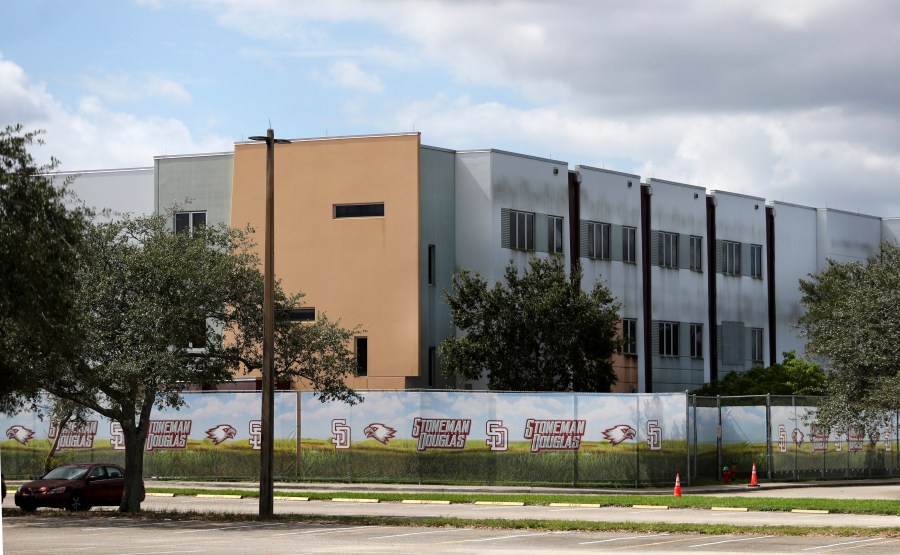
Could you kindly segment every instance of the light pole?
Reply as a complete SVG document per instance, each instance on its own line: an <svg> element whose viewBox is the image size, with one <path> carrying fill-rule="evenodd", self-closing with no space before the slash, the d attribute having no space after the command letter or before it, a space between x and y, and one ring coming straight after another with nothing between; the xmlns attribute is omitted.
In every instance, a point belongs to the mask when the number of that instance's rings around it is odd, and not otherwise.
<svg viewBox="0 0 900 555"><path fill-rule="evenodd" d="M264 258L264 323L262 387L260 478L259 517L272 517L274 512L274 490L273 483L274 461L274 391L275 387L274 372L274 145L290 141L275 139L273 129L269 128L266 136L250 136L250 140L266 142L266 200Z"/></svg>

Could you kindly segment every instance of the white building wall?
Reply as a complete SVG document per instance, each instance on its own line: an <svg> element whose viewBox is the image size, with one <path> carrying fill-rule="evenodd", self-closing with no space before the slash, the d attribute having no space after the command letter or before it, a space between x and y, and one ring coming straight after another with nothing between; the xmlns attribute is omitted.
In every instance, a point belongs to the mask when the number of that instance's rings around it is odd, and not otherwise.
<svg viewBox="0 0 900 555"><path fill-rule="evenodd" d="M491 273L491 260L494 250L498 248L499 242L494 245L493 233L491 174L491 151L457 152L455 167L455 236L456 270L466 269L473 272L478 272L488 280Z"/></svg>
<svg viewBox="0 0 900 555"><path fill-rule="evenodd" d="M643 303L641 265L641 187L640 176L585 166L576 166L575 170L580 174L579 197L580 220L609 224L613 229L611 241L612 256L607 260L580 256L581 252L572 254L580 260L583 271L582 289L589 292L598 281L608 287L621 306L620 317L637 320L636 353L642 353L644 344L643 331ZM635 261L631 263L622 260L622 227L635 228ZM637 375L639 391L643 378L642 357L637 356ZM586 251L587 245L582 245L582 251Z"/></svg>
<svg viewBox="0 0 900 555"><path fill-rule="evenodd" d="M843 211L830 209L818 209L817 265L819 271L824 270L828 259L843 263L864 261L869 257L878 252L881 241L881 218Z"/></svg>
<svg viewBox="0 0 900 555"><path fill-rule="evenodd" d="M100 220L127 213L135 215L148 215L154 213L154 172L152 167L94 170L76 172L62 172L52 174L52 181L56 184L61 184L67 179L72 180L68 187L86 206L94 210ZM106 217L101 213L105 210L110 211Z"/></svg>
<svg viewBox="0 0 900 555"><path fill-rule="evenodd" d="M882 220L882 241L889 242L895 244L900 244L900 218L886 218Z"/></svg>
<svg viewBox="0 0 900 555"><path fill-rule="evenodd" d="M716 240L741 243L741 275L729 275L716 271L716 301L717 321L712 325L721 326L725 322L743 326L743 337L740 345L730 345L728 333L720 337L719 351L722 355L718 360L718 379L722 378L730 371L749 369L754 366L768 366L768 306L766 246L766 226L765 199L721 191L710 191L715 203ZM751 332L753 328L762 330L762 359L752 360ZM761 247L761 273L758 278L751 275L750 261L752 244ZM743 360L740 364L732 363L739 358Z"/></svg>
<svg viewBox="0 0 900 555"><path fill-rule="evenodd" d="M566 163L496 150L457 151L456 162L456 206L455 227L457 269L466 269L479 274L491 284L502 278L506 267L511 260L515 262L520 271L527 267L529 256L547 257L552 255L540 252L541 246L536 244L536 251L522 251L503 247L502 210L507 209L563 217L563 252L560 256L569 261L568 204L568 172ZM486 388L486 380L466 384L470 389ZM535 244L539 234L535 233Z"/></svg>
<svg viewBox="0 0 900 555"><path fill-rule="evenodd" d="M653 392L682 391L695 388L709 380L709 364L710 360L708 334L709 327L708 306L707 267L703 267L702 271L694 271L684 268L684 257L688 256L687 249L679 248L679 260L681 268L665 268L655 264L651 266L651 336L652 356ZM660 231L702 237L702 252L706 253L706 193L704 188L696 186L650 178L647 183L652 189L650 220L651 233ZM662 321L679 323L679 357L659 356L655 337L658 329L655 324ZM704 332L703 359L690 357L688 341L690 323L702 323ZM651 250L655 247L651 240Z"/></svg>
<svg viewBox="0 0 900 555"><path fill-rule="evenodd" d="M779 358L775 362L781 362L782 353L793 350L802 359L805 355L805 340L800 337L797 323L803 312L800 302L799 282L817 270L817 226L818 214L815 208L776 201L772 203L774 210L775 315L776 354Z"/></svg>

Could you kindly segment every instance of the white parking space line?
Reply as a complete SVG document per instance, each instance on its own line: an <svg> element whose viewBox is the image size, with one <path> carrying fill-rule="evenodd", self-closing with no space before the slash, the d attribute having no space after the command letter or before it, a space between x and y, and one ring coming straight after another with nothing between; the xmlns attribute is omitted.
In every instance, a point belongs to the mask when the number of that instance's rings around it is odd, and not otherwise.
<svg viewBox="0 0 900 555"><path fill-rule="evenodd" d="M885 538L879 537L878 538L874 538L862 540L858 540L846 542L837 543L828 545L806 548L803 549L803 551L809 551L829 548L842 546L847 545L863 543L881 540Z"/></svg>
<svg viewBox="0 0 900 555"><path fill-rule="evenodd" d="M693 545L687 547L692 548L703 547L713 545L728 543L757 540L775 537L772 535L765 536L745 538L732 539Z"/></svg>
<svg viewBox="0 0 900 555"><path fill-rule="evenodd" d="M485 538L479 538L466 540L462 540L451 542L443 542L446 543L456 543L479 542L498 541L502 540L519 538L526 537L534 537L546 535L553 533L551 532L544 532L546 533L522 534L512 535L495 537Z"/></svg>
<svg viewBox="0 0 900 555"><path fill-rule="evenodd" d="M575 507L573 508L566 508L552 509L548 509L547 512L563 512L578 511L582 511L586 510L585 508Z"/></svg>
<svg viewBox="0 0 900 555"><path fill-rule="evenodd" d="M580 542L579 545L586 545L619 541L639 539L646 538L652 538L664 536L668 536L668 533L663 533L659 534L655 534L636 536L630 536L611 538L602 540L598 540L585 542Z"/></svg>
<svg viewBox="0 0 900 555"><path fill-rule="evenodd" d="M328 529L318 529L295 532L291 532L274 534L271 537L298 535L317 533L326 533L362 529L370 529L381 528L378 526L357 526L355 527L336 528Z"/></svg>
<svg viewBox="0 0 900 555"><path fill-rule="evenodd" d="M628 514L638 514L642 515L647 514L659 512L671 512L670 510L666 509L637 509L639 510L634 510L630 513Z"/></svg>
<svg viewBox="0 0 900 555"><path fill-rule="evenodd" d="M174 531L175 534L204 532L218 532L223 530L227 530L251 528L258 528L270 526L275 526L282 523L268 523L266 524L258 524L244 525L221 527L213 527L201 529L193 529Z"/></svg>
<svg viewBox="0 0 900 555"><path fill-rule="evenodd" d="M205 550L179 550L177 551L163 551L141 552L134 552L120 553L115 555L168 555L182 553L198 553L207 551Z"/></svg>
<svg viewBox="0 0 900 555"><path fill-rule="evenodd" d="M382 536L368 538L372 540L379 539L384 539L401 537L421 535L444 533L449 533L466 531L466 529L443 529L439 530L436 530L420 532L414 532Z"/></svg>

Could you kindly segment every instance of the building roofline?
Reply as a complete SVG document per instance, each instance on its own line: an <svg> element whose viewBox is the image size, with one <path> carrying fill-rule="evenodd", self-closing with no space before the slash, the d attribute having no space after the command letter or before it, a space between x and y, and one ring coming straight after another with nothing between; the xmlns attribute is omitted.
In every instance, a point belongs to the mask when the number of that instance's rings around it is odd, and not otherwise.
<svg viewBox="0 0 900 555"><path fill-rule="evenodd" d="M442 147L438 147L430 145L426 145L422 144L424 145L420 145L421 148L426 149L444 152L451 153L455 154L458 151L451 149Z"/></svg>
<svg viewBox="0 0 900 555"><path fill-rule="evenodd" d="M811 210L817 210L817 208L815 207L793 203L782 201L775 200L767 202L769 205L774 207L778 205Z"/></svg>
<svg viewBox="0 0 900 555"><path fill-rule="evenodd" d="M588 170L611 174L627 177L631 177L639 180L640 176L636 174L601 168L585 165L574 165L574 171Z"/></svg>
<svg viewBox="0 0 900 555"><path fill-rule="evenodd" d="M457 154L493 153L524 158L556 164L562 165L568 167L568 162L554 159L519 153L493 148L486 148L484 149L475 149L457 150Z"/></svg>
<svg viewBox="0 0 900 555"><path fill-rule="evenodd" d="M863 217L867 218L872 219L882 220L884 218L868 214L863 214L859 212L853 212L846 210L826 207L824 208L817 208L816 210L820 212L833 212L842 214L846 215Z"/></svg>
<svg viewBox="0 0 900 555"><path fill-rule="evenodd" d="M220 151L222 152L202 153L176 154L177 155L162 155L154 156L154 160L176 159L181 158L211 157L216 156L233 156L233 151Z"/></svg>
<svg viewBox="0 0 900 555"><path fill-rule="evenodd" d="M300 138L284 139L292 143L297 142L312 142L317 141L344 140L368 138L382 138L393 137L420 136L421 132L400 132L396 133L372 134L349 135L335 136ZM244 140L242 141L235 141L235 145L257 144L261 144L261 141Z"/></svg>
<svg viewBox="0 0 900 555"><path fill-rule="evenodd" d="M656 178L649 178L645 184L652 185L655 183L678 186L693 189L699 190L706 191L705 187L701 186L678 182Z"/></svg>
<svg viewBox="0 0 900 555"><path fill-rule="evenodd" d="M57 171L44 173L41 175L50 176L76 175L95 174L105 173L126 172L132 172L153 171L155 167L151 166L145 167L112 168L100 169L83 170L65 171Z"/></svg>
<svg viewBox="0 0 900 555"><path fill-rule="evenodd" d="M737 197L749 199L759 201L765 203L766 199L763 197L759 197L745 194L741 193L737 193L724 190L713 189L709 191L709 195L715 196L718 194Z"/></svg>

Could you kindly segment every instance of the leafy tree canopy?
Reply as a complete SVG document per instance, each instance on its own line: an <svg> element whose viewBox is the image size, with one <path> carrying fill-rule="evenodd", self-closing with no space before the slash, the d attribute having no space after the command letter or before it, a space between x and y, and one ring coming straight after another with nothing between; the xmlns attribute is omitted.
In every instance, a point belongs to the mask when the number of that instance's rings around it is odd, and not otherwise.
<svg viewBox="0 0 900 555"><path fill-rule="evenodd" d="M900 410L900 292L900 246L884 242L879 252L863 263L840 263L830 260L825 270L801 281L802 303L807 310L798 323L807 341L807 352L826 360L830 369L826 397L818 411L819 424L845 429L852 425L872 433L883 425L882 421L893 411Z"/></svg>
<svg viewBox="0 0 900 555"><path fill-rule="evenodd" d="M263 282L257 257L252 252L248 232L219 226L196 227L191 234L172 232L172 213L92 224L84 240L84 252L74 278L75 298L70 325L79 332L78 340L63 349L49 348L38 357L19 357L15 346L27 343L29 337L14 334L5 338L15 363L28 370L32 395L39 390L75 402L121 424L126 448L126 490L119 510L131 512L140 510L139 488L150 415L153 407L179 407L184 401L180 394L187 384L210 384L231 379L234 371L253 371L261 366ZM347 345L355 330L346 330L324 317L312 324L291 324L282 318L276 327L276 361L279 379L301 377L324 397L354 402L360 398L341 379L356 367ZM286 297L279 287L276 293L276 308L280 314L298 306L300 296Z"/></svg>
<svg viewBox="0 0 900 555"><path fill-rule="evenodd" d="M718 395L729 396L752 395L818 395L824 392L826 375L819 365L796 358L795 350L783 353L784 359L782 363L764 367L756 367L743 372L731 372L719 381L705 385L693 392L698 395Z"/></svg>
<svg viewBox="0 0 900 555"><path fill-rule="evenodd" d="M458 337L447 338L439 347L445 374L472 380L487 376L490 389L497 390L606 392L616 380L610 359L617 349L618 306L608 289L598 282L588 294L580 288L581 273L579 269L567 276L562 261L554 258L548 260L532 257L527 268L521 275L512 261L506 268L504 282L497 282L491 288L480 275L463 270L453 277L452 293L445 296L451 310L452 323L462 332Z"/></svg>
<svg viewBox="0 0 900 555"><path fill-rule="evenodd" d="M27 380L22 367L14 364L3 345L5 333L29 337L28 343L18 346L33 357L49 344L67 343L63 338L72 332L69 322L72 305L72 282L89 213L75 204L65 184L54 186L46 175L59 165L55 158L47 165L37 165L28 149L43 143L40 131L24 131L20 124L0 130L0 329L4 330L0 338L0 410L7 412L16 410L20 405L16 396Z"/></svg>

